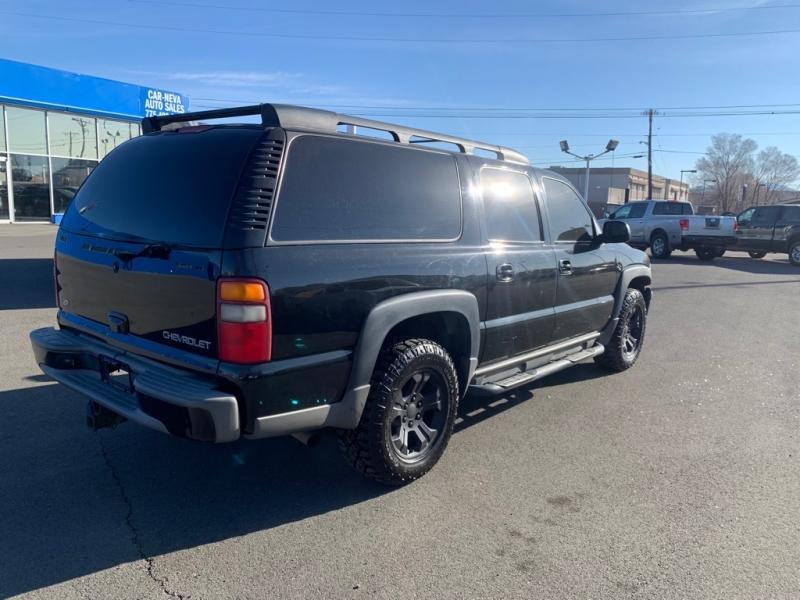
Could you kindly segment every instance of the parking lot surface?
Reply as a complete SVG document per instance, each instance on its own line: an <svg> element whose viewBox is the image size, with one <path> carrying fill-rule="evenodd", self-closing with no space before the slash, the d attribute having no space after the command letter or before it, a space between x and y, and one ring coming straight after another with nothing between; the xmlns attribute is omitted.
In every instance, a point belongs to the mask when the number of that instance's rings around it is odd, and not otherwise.
<svg viewBox="0 0 800 600"><path fill-rule="evenodd" d="M174 439L130 424L92 434L84 425L85 400L42 376L32 357L27 336L31 329L55 323L52 283L52 226L0 225L0 597L53 598L782 598L800 597L800 326L800 272L778 254L758 262L736 252L707 264L681 253L654 265L654 298L642 357L632 370L613 375L587 363L490 402L467 396L460 410L461 420L444 458L424 479L401 489L389 489L362 479L342 461L332 435L310 450L291 438L215 446Z"/></svg>

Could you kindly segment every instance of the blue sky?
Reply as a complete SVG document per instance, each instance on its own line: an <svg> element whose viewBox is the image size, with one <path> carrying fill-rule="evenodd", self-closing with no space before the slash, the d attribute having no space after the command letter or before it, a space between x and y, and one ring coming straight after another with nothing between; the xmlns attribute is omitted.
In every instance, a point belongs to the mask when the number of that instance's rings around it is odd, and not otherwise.
<svg viewBox="0 0 800 600"><path fill-rule="evenodd" d="M642 2L572 0L528 2L512 0L369 3L364 0L332 3L313 0L266 2L247 0L111 0L105 2L28 0L24 3L0 2L0 55L6 58L179 91L189 95L194 109L262 101L290 102L386 117L381 118L520 148L536 165L571 164L558 149L558 140L567 138L573 150L581 154L601 151L610 136L621 140L613 164L646 169L646 160L629 157L645 151L646 119L640 116L607 118L508 118L510 112L486 109L559 109L552 116L569 116L568 109L657 108L667 113L655 120L654 171L677 179L680 169L690 169L715 132L745 133L763 147L771 145L800 156L800 115L674 117L667 107L787 104L800 104L800 33L696 38L686 36L800 29L800 2L732 0ZM624 38L636 40L536 42L518 40ZM504 118L467 118L465 112L475 115Z"/></svg>

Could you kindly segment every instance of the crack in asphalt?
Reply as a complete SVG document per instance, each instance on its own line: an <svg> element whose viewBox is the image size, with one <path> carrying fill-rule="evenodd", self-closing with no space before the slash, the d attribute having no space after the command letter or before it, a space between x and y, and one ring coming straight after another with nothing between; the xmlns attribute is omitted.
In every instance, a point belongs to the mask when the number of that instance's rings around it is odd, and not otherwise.
<svg viewBox="0 0 800 600"><path fill-rule="evenodd" d="M141 543L138 529L133 522L133 506L117 470L110 458L104 440L103 435L98 432L98 436L100 443L101 452L105 463L109 470L112 478L118 488L120 496L124 503L127 509L125 520L127 526L131 533L131 540L135 548L141 559L145 562L147 575L156 583L167 596L181 600L188 600L192 595L184 595L173 591L168 588L166 582L155 574L154 565L154 558L146 554Z"/></svg>

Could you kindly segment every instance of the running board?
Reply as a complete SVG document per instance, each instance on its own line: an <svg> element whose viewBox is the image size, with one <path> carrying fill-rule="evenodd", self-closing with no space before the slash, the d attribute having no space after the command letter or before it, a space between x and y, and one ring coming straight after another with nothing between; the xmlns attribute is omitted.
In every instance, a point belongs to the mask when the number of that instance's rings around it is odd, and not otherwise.
<svg viewBox="0 0 800 600"><path fill-rule="evenodd" d="M489 381L479 384L469 385L469 391L495 395L502 394L509 390L532 382L570 367L583 360L601 355L605 349L602 344L597 343L591 347L533 369L522 371L496 381Z"/></svg>

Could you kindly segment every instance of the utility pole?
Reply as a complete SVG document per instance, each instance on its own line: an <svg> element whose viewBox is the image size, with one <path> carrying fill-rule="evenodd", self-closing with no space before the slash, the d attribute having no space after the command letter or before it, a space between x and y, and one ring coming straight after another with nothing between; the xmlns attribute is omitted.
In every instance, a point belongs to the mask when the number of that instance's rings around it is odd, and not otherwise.
<svg viewBox="0 0 800 600"><path fill-rule="evenodd" d="M648 119L648 139L647 143L648 151L648 199L653 200L653 184L652 161L652 133L654 110L651 109L647 111Z"/></svg>

